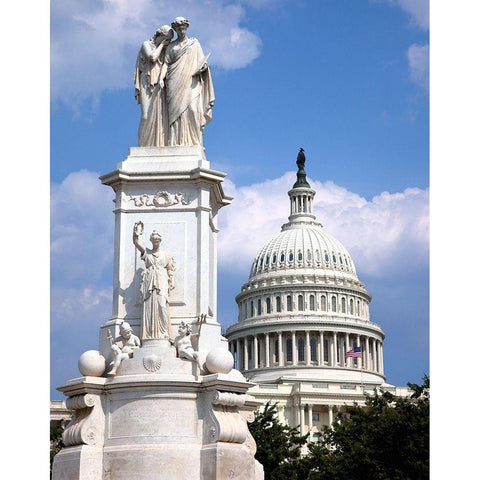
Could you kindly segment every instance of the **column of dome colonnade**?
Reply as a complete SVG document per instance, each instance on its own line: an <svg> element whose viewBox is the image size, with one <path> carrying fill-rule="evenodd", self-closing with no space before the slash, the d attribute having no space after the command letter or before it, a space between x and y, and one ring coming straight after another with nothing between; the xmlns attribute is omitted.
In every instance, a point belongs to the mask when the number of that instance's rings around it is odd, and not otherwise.
<svg viewBox="0 0 480 480"><path fill-rule="evenodd" d="M260 383L284 376L309 376L309 378L379 384L384 383L383 352L384 333L379 325L371 321L369 307L371 296L357 275L354 261L345 247L335 238L326 232L313 213L315 192L307 181L304 164L299 153L297 180L288 194L290 207L288 222L281 226L281 231L267 242L253 261L249 278L235 299L238 305L238 321L227 329L226 335L238 368L254 382ZM361 347L360 358L347 358L347 352L355 347Z"/></svg>
<svg viewBox="0 0 480 480"><path fill-rule="evenodd" d="M383 339L378 336L354 335L344 332L321 330L272 330L264 333L252 333L231 338L229 348L235 359L236 368L245 373L275 367L296 367L300 366L328 368L330 367L369 371L384 375L383 360ZM346 358L346 351L359 346L363 349L360 358Z"/></svg>

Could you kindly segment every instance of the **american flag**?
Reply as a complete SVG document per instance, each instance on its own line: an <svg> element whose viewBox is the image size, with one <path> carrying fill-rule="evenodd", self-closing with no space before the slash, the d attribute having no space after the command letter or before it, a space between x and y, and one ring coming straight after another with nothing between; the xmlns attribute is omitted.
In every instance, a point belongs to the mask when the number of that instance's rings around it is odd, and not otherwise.
<svg viewBox="0 0 480 480"><path fill-rule="evenodd" d="M362 356L362 347L354 347L346 352L346 358L358 358Z"/></svg>

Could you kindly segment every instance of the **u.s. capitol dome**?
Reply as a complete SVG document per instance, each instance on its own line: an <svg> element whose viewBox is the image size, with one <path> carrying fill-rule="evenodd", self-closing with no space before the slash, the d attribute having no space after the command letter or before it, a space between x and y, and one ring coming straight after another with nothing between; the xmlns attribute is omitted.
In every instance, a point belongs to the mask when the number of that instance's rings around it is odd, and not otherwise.
<svg viewBox="0 0 480 480"><path fill-rule="evenodd" d="M372 297L358 277L353 259L342 243L326 232L313 213L313 200L316 192L309 185L303 165L299 164L296 183L288 193L290 200L290 215L278 234L269 240L254 259L249 278L236 298L239 311L238 322L228 328L226 335L238 369L256 385L250 392L261 400L278 402L280 416L287 424L298 426L303 433L307 428L313 441L323 425L332 423L333 412L346 403L363 402L367 393L378 387L406 394L385 383L383 359L383 343L385 336L380 326L370 320L369 305Z"/></svg>

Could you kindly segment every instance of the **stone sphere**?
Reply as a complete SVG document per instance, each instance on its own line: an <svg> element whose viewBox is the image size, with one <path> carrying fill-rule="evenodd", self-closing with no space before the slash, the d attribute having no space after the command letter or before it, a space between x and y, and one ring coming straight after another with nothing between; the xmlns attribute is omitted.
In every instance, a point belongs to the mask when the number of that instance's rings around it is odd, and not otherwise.
<svg viewBox="0 0 480 480"><path fill-rule="evenodd" d="M89 376L100 377L104 373L106 366L106 361L104 357L96 350L88 350L82 354L79 358L78 363L78 368L80 372L83 376Z"/></svg>
<svg viewBox="0 0 480 480"><path fill-rule="evenodd" d="M224 348L217 347L211 350L208 354L205 361L205 365L210 373L219 373L228 374L233 368L234 364L234 360L233 356L230 351Z"/></svg>

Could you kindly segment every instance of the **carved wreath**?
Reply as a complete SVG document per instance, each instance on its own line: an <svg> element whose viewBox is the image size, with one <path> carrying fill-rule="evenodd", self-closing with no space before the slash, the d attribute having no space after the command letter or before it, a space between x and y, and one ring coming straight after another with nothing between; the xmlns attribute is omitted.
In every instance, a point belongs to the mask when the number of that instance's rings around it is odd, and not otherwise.
<svg viewBox="0 0 480 480"><path fill-rule="evenodd" d="M135 206L139 207L146 206L156 207L160 208L178 204L187 205L191 203L191 200L186 201L184 192L179 192L172 194L166 191L160 191L153 195L143 194L139 196L130 196L130 201L134 202Z"/></svg>

